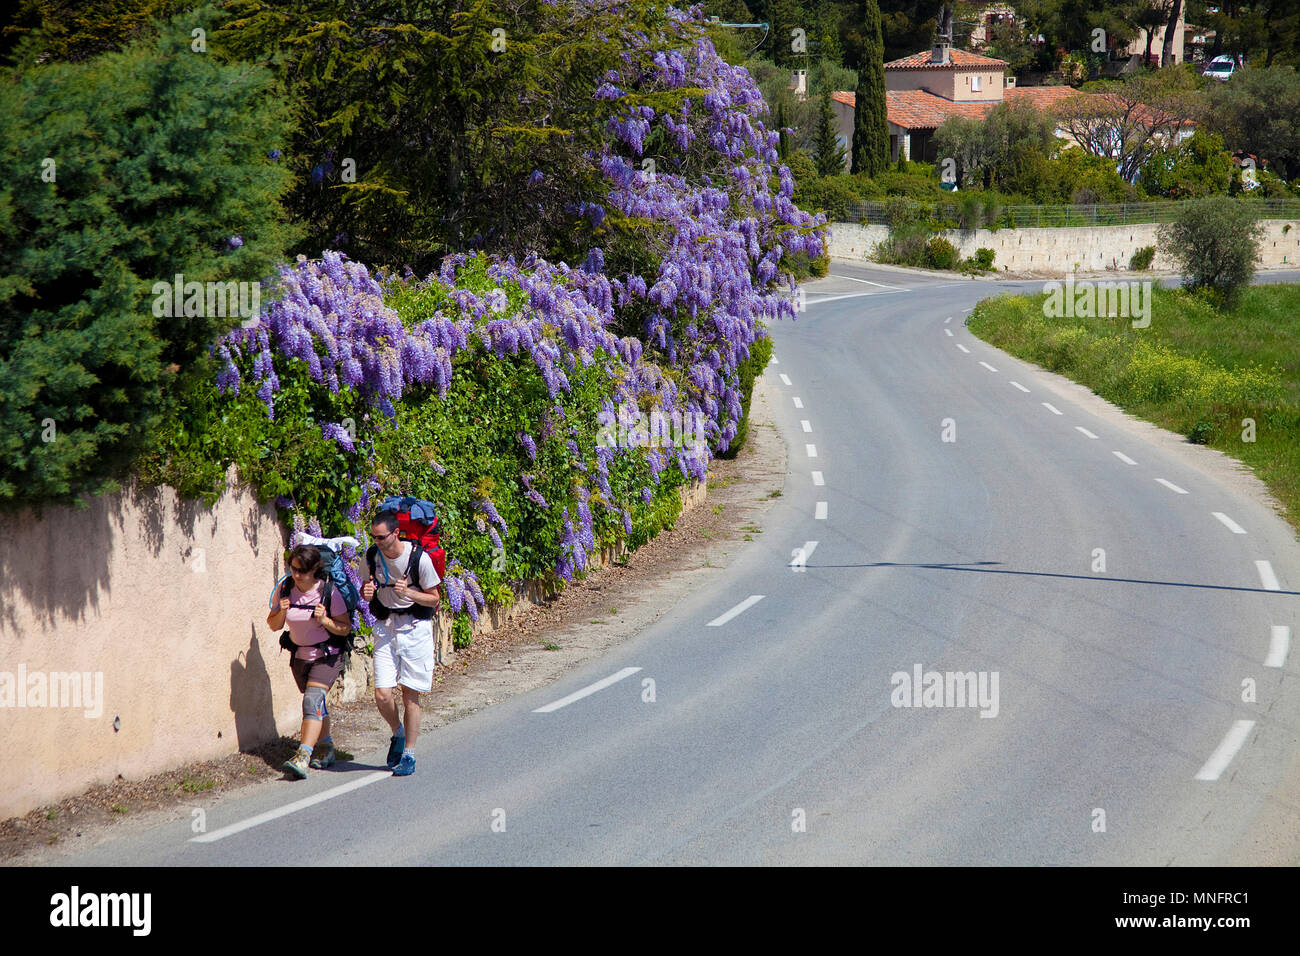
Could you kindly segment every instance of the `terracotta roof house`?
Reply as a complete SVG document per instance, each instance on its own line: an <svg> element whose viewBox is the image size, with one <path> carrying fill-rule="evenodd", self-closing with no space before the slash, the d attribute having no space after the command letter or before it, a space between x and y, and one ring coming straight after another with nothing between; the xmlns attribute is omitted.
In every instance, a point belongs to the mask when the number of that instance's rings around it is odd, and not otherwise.
<svg viewBox="0 0 1300 956"><path fill-rule="evenodd" d="M1041 110L1049 110L1070 96L1083 95L1070 86L1017 87L1014 77L1005 74L1006 61L952 48L941 39L932 49L884 64L891 160L896 162L900 153L912 161L935 162L934 132L945 120L957 114L978 120L1002 102L1026 102ZM852 91L838 91L832 94L838 135L847 152L851 143L856 96ZM1058 127L1057 135L1073 144L1073 137ZM1189 135L1176 128L1178 135Z"/></svg>

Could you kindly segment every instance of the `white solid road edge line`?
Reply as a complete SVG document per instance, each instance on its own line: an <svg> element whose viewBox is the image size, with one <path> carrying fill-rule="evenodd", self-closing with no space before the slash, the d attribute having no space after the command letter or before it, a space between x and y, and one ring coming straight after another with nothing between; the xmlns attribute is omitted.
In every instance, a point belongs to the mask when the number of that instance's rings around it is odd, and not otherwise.
<svg viewBox="0 0 1300 956"><path fill-rule="evenodd" d="M378 771L316 794L214 831L191 838L188 842L203 843L210 843L309 807L392 776L391 771Z"/></svg>
<svg viewBox="0 0 1300 956"><path fill-rule="evenodd" d="M1264 589L1276 591L1281 590L1279 581L1269 561L1265 560L1256 560L1255 564Z"/></svg>
<svg viewBox="0 0 1300 956"><path fill-rule="evenodd" d="M1244 743L1256 722L1252 720L1236 720L1217 748L1195 776L1195 780L1210 781L1217 780L1230 763Z"/></svg>
<svg viewBox="0 0 1300 956"><path fill-rule="evenodd" d="M1245 534L1248 532L1224 513L1220 512L1212 512L1212 515L1215 517L1227 527L1235 534Z"/></svg>
<svg viewBox="0 0 1300 956"><path fill-rule="evenodd" d="M1291 631L1290 627L1285 625L1273 625L1271 631L1270 648L1263 666L1278 668L1283 667L1286 661L1290 645Z"/></svg>
<svg viewBox="0 0 1300 956"><path fill-rule="evenodd" d="M532 713L549 713L568 705L588 696L641 670L641 667L627 667L614 674L600 680L565 697L539 708L535 709Z"/></svg>
<svg viewBox="0 0 1300 956"><path fill-rule="evenodd" d="M1179 494L1188 494L1189 492L1167 480L1162 478L1156 478L1157 483L1159 483L1173 491Z"/></svg>
<svg viewBox="0 0 1300 956"><path fill-rule="evenodd" d="M706 626L714 627L721 626L729 621L763 599L764 595L752 595L728 611L709 622Z"/></svg>

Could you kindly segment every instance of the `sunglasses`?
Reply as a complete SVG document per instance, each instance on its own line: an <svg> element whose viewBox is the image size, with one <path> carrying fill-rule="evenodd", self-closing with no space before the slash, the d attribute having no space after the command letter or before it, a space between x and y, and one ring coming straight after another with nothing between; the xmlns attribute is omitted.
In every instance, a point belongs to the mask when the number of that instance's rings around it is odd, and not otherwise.
<svg viewBox="0 0 1300 956"><path fill-rule="evenodd" d="M309 570L301 568L295 565L291 565L291 572L295 574L308 574L312 573Z"/></svg>

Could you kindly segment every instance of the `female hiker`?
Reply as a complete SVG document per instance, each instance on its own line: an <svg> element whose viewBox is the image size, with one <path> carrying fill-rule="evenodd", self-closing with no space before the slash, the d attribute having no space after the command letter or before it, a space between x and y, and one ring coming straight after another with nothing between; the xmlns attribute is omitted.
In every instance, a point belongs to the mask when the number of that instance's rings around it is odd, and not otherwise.
<svg viewBox="0 0 1300 956"><path fill-rule="evenodd" d="M291 668L298 687L303 694L303 718L298 752L282 766L288 773L300 779L305 778L309 766L322 769L334 764L335 756L325 699L329 689L344 667L342 638L351 633L351 623L344 596L338 588L328 588L331 606L327 609L321 602L326 573L320 551L315 545L300 545L292 549L290 557L290 579L280 591L279 606L271 611L267 619L268 626L276 630L288 625L288 633L294 649ZM320 740L322 754L312 759L313 748Z"/></svg>

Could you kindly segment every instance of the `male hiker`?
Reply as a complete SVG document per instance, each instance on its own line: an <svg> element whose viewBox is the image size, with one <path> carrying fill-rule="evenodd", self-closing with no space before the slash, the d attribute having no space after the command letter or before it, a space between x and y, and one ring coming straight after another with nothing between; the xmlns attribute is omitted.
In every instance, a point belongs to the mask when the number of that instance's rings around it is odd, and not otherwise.
<svg viewBox="0 0 1300 956"><path fill-rule="evenodd" d="M439 578L429 553L398 536L399 520L395 511L381 511L370 527L374 544L366 554L370 575L361 592L378 619L374 629L375 702L393 732L386 764L401 777L415 773L414 747L420 730L420 693L431 690L435 658L432 617L440 601ZM405 728L399 715L393 691L400 684L402 691ZM412 554L418 554L418 567L413 567Z"/></svg>

